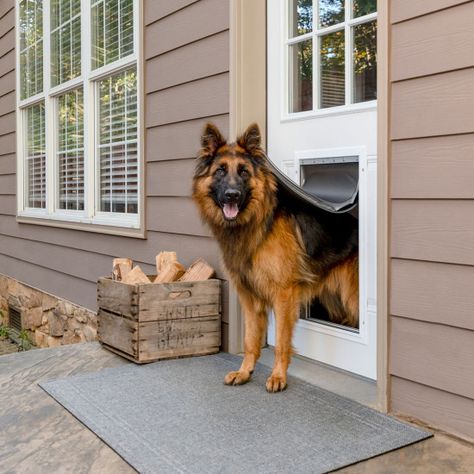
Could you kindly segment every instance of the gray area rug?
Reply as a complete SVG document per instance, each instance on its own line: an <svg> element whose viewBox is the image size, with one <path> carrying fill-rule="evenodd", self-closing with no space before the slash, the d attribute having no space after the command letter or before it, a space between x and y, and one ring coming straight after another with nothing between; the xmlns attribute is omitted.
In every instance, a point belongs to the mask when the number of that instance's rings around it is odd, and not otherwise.
<svg viewBox="0 0 474 474"><path fill-rule="evenodd" d="M414 428L343 397L290 377L288 389L282 393L268 394L265 389L265 381L270 371L266 366L258 366L250 383L232 388L223 384L224 374L239 367L241 357L221 353L216 355L164 361L142 366L134 365L102 370L96 373L41 383L41 387L111 447L139 472L147 473L321 473L337 469L430 437L430 433Z"/></svg>

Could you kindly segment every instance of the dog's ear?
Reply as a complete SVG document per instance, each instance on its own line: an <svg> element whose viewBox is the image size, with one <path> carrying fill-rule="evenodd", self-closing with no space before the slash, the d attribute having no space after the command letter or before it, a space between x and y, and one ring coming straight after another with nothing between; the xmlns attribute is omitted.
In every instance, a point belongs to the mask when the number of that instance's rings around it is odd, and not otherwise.
<svg viewBox="0 0 474 474"><path fill-rule="evenodd" d="M259 127L256 123L251 123L242 135L238 137L237 141L238 145L245 149L251 154L261 151L261 135Z"/></svg>
<svg viewBox="0 0 474 474"><path fill-rule="evenodd" d="M221 147L226 144L226 140L223 137L218 129L215 125L211 123L207 123L204 129L203 133L201 137L201 156L211 157L215 155L216 151Z"/></svg>
<svg viewBox="0 0 474 474"><path fill-rule="evenodd" d="M225 140L216 126L211 123L207 123L203 131L201 138L201 148L197 157L195 173L195 178L205 175L213 161L217 150L221 147L226 144L226 140Z"/></svg>

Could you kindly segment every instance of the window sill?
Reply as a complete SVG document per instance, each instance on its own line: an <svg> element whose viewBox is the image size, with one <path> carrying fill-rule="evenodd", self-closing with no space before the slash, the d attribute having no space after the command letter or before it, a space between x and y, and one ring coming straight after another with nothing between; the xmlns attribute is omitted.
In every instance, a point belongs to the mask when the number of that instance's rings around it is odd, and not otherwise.
<svg viewBox="0 0 474 474"><path fill-rule="evenodd" d="M335 116L370 111L377 110L377 100L372 101L369 101L360 103L321 109L310 111L287 114L282 115L281 122L288 122L311 119L315 119L321 117Z"/></svg>
<svg viewBox="0 0 474 474"><path fill-rule="evenodd" d="M106 224L104 219L98 219L94 221L82 222L79 218L67 220L62 219L58 216L54 217L49 215L23 212L17 215L16 220L19 224L28 224L53 227L87 232L142 239L146 239L146 233L144 229L136 226L128 225L113 225L113 221L109 220Z"/></svg>

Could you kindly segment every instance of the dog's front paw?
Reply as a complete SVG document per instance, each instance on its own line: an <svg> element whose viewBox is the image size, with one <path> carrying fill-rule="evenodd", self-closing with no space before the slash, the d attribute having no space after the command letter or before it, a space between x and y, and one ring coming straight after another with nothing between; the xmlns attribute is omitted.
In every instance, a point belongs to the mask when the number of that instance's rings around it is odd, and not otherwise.
<svg viewBox="0 0 474 474"><path fill-rule="evenodd" d="M272 375L267 379L266 384L266 388L268 392L273 393L282 391L286 389L287 385L286 381L286 377L282 376L274 375Z"/></svg>
<svg viewBox="0 0 474 474"><path fill-rule="evenodd" d="M231 371L225 376L224 383L227 385L241 385L247 383L250 379L251 375L249 372L241 371Z"/></svg>

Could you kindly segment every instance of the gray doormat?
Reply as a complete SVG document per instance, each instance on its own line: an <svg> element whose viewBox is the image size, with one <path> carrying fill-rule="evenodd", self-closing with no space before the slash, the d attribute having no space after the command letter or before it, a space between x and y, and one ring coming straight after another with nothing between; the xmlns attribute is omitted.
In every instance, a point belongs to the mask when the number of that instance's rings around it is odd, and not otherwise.
<svg viewBox="0 0 474 474"><path fill-rule="evenodd" d="M241 357L221 353L211 356L163 361L144 366L130 365L60 380L40 383L41 387L104 441L138 471L144 473L315 473L330 471L430 437L429 433L411 427L371 409L290 376L288 390L272 395L265 391L265 381L270 369L261 365L257 367L251 382L242 386L232 387L223 385L224 374L239 367Z"/></svg>

